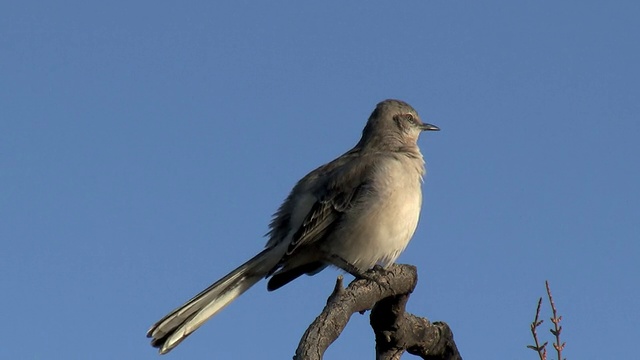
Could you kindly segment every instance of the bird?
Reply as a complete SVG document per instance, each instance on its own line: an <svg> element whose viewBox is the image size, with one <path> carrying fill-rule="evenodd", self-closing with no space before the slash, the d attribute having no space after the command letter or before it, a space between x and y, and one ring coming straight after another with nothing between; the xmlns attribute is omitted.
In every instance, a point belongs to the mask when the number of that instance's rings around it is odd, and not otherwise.
<svg viewBox="0 0 640 360"><path fill-rule="evenodd" d="M359 278L367 278L367 271L377 266L387 267L396 260L412 238L418 223L422 202L422 181L426 172L424 159L416 142L423 131L439 131L437 126L422 122L416 110L405 101L389 99L378 103L366 122L360 139L353 148L335 159L315 169L299 180L273 216L269 226L265 248L255 256L193 297L188 301L159 320L148 330L147 335L160 354L166 354L222 309L262 279L268 278L267 291L276 290L304 274L313 275L332 265Z"/></svg>

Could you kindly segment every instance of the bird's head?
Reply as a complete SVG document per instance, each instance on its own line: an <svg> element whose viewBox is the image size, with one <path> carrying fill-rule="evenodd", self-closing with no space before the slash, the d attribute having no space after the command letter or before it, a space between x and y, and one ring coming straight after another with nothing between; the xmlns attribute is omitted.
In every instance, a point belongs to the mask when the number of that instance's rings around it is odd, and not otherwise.
<svg viewBox="0 0 640 360"><path fill-rule="evenodd" d="M378 103L368 120L367 124L364 128L362 138L359 145L364 146L382 147L385 148L389 147L393 148L411 146L415 146L420 133L424 131L436 131L440 130L437 126L422 122L416 110L406 102L398 100L389 99Z"/></svg>

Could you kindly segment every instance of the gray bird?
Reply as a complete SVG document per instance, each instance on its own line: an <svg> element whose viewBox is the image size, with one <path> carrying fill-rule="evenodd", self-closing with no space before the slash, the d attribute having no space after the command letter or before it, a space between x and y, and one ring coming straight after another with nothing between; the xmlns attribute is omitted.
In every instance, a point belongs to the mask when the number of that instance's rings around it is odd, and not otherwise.
<svg viewBox="0 0 640 360"><path fill-rule="evenodd" d="M304 274L313 275L330 265L340 268L359 278L366 277L365 273L376 265L387 266L393 263L408 244L417 226L422 202L421 184L425 170L423 157L417 145L417 139L422 131L439 130L436 126L421 122L417 113L409 104L398 100L386 100L379 103L369 118L359 142L348 152L309 173L298 182L275 214L270 224L269 239L264 250L155 323L146 334L161 354L167 353L210 318L263 278L270 277L267 287L269 291L277 289Z"/></svg>

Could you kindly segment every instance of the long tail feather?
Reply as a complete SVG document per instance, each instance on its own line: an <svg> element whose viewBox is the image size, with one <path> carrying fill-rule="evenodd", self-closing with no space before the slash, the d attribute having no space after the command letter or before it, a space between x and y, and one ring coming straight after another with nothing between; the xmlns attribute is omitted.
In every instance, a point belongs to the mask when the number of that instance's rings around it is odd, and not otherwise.
<svg viewBox="0 0 640 360"><path fill-rule="evenodd" d="M164 354L170 351L205 322L255 284L267 275L277 264L281 256L276 253L281 251L278 247L266 249L201 292L181 306L170 313L153 325L147 333L147 337L152 338L151 344L159 349L160 354Z"/></svg>

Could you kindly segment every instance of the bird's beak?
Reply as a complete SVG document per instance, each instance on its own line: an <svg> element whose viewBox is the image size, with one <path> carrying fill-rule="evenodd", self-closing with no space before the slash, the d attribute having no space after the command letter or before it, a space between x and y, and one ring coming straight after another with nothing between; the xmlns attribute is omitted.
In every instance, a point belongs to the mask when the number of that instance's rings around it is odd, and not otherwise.
<svg viewBox="0 0 640 360"><path fill-rule="evenodd" d="M440 128L434 125L426 123L423 123L420 128L421 128L422 131L439 131L440 129Z"/></svg>

